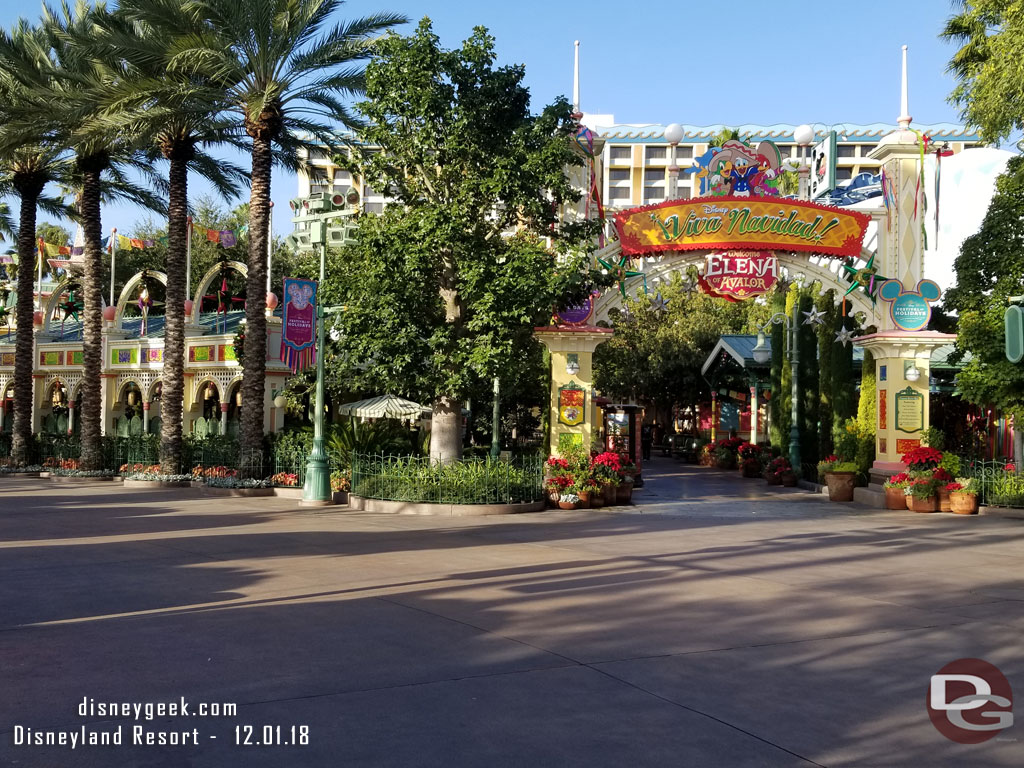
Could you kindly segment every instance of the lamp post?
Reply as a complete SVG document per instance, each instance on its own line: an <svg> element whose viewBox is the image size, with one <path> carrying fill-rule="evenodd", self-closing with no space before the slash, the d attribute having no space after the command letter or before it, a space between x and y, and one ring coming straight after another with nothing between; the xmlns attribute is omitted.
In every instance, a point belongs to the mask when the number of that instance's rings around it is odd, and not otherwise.
<svg viewBox="0 0 1024 768"><path fill-rule="evenodd" d="M330 474L327 456L324 446L324 417L325 385L324 352L325 340L324 317L328 310L323 307L322 293L316 302L317 331L316 380L314 416L314 433L312 449L307 461L302 503L306 505L322 505L331 503ZM353 215L354 210L338 210L347 200L341 195L336 195L331 198L311 198L302 202L302 209L310 211L301 216L300 220L311 222L312 243L320 246L319 287L321 291L325 280L325 267L327 248L327 223L331 220Z"/></svg>
<svg viewBox="0 0 1024 768"><path fill-rule="evenodd" d="M672 123L666 127L664 134L665 138L670 144L670 151L669 180L668 199L675 199L678 194L678 182L679 168L677 164L677 146L683 137L683 131L682 126L676 123Z"/></svg>
<svg viewBox="0 0 1024 768"><path fill-rule="evenodd" d="M813 127L807 124L803 124L794 129L794 140L801 148L801 162L798 169L799 181L799 191L798 195L800 199L808 199L809 195L809 177L811 169L807 159L808 148L814 141L816 137L816 133Z"/></svg>
<svg viewBox="0 0 1024 768"><path fill-rule="evenodd" d="M790 461L794 471L799 471L801 464L801 454L799 420L799 346L798 342L799 324L799 301L794 303L792 319L783 312L775 313L759 330L757 343L752 352L755 361L763 365L771 359L771 351L766 343L764 331L774 324L782 324L789 333L789 358L791 369L791 423L789 447Z"/></svg>
<svg viewBox="0 0 1024 768"><path fill-rule="evenodd" d="M490 453L492 460L496 460L500 454L500 380L498 376L495 376L493 382L493 393L492 432L492 437Z"/></svg>

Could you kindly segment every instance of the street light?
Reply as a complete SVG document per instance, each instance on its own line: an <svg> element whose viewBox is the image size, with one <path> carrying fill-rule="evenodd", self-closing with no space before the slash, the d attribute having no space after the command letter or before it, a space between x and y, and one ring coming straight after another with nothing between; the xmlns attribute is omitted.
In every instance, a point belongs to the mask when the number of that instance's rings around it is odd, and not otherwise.
<svg viewBox="0 0 1024 768"><path fill-rule="evenodd" d="M668 195L669 199L675 199L678 194L678 182L679 168L677 164L677 145L682 139L684 134L682 126L676 123L672 123L666 127L664 134L665 139L669 142L671 149L671 153L669 171L669 186Z"/></svg>
<svg viewBox="0 0 1024 768"><path fill-rule="evenodd" d="M766 364L771 358L771 351L766 342L764 331L774 324L782 324L789 333L789 359L791 370L791 423L789 449L790 462L795 472L801 467L801 454L799 420L799 346L798 342L799 324L799 301L795 301L792 318L781 312L774 314L758 331L758 341L752 352L755 361L760 364Z"/></svg>
<svg viewBox="0 0 1024 768"><path fill-rule="evenodd" d="M314 414L314 433L312 449L307 462L302 503L309 505L322 505L331 503L330 476L328 460L324 445L325 355L325 313L331 311L325 309L321 293L316 304L317 326L316 383ZM319 287L322 292L325 277L325 267L328 239L341 245L345 240L345 227L328 227L328 222L341 218L354 216L358 211L349 197L338 194L328 196L321 193L301 201L291 201L292 210L299 215L293 218L292 222L310 222L310 245L319 246L320 256Z"/></svg>

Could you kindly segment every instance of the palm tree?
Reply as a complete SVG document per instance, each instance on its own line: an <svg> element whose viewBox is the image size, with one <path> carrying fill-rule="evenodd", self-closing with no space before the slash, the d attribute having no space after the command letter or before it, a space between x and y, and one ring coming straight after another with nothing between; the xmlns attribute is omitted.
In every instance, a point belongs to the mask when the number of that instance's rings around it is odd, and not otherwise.
<svg viewBox="0 0 1024 768"><path fill-rule="evenodd" d="M313 141L336 148L339 139L331 126L353 127L357 121L341 99L364 92L364 68L358 63L371 57L375 38L388 29L407 20L404 16L384 12L326 27L343 0L264 0L255 3L236 0L195 0L189 6L207 22L207 34L184 40L171 68L180 66L185 74L206 71L226 86L228 105L251 143L251 180L246 317L246 348L261 351L266 348L266 322L263 298L266 278L266 246L270 233L270 197L273 161L298 166L298 150ZM262 444L265 365L264 353L244 355L240 439L243 452Z"/></svg>
<svg viewBox="0 0 1024 768"><path fill-rule="evenodd" d="M217 117L225 110L224 91L198 73L186 77L167 73L168 62L174 54L174 38L186 34L194 22L179 0L130 0L122 3L109 31L110 50L123 61L128 72L106 95L107 109L133 135L150 142L152 152L168 162L168 244L165 267L167 275L161 403L161 462L164 472L177 475L181 470L184 375L186 275L188 195L188 172L193 170L210 181L226 200L236 195L238 184L249 181L245 172L230 163L213 159L204 149L229 140L230 122Z"/></svg>
<svg viewBox="0 0 1024 768"><path fill-rule="evenodd" d="M0 30L0 70L3 74L0 83L0 97L5 107L0 135L0 193L14 193L20 200L20 212L17 230L17 247L20 265L30 265L37 259L36 228L37 209L41 206L58 215L67 215L67 209L55 200L42 196L45 186L64 177L68 170L66 158L52 142L54 126L44 121L30 120L27 125L20 118L35 113L35 101L13 73L37 71L41 61L32 57L45 48L42 31L20 21L10 33ZM23 269L17 284L15 316L18 330L15 348L14 405L12 456L17 464L27 463L32 434L33 382L33 283L28 269Z"/></svg>
<svg viewBox="0 0 1024 768"><path fill-rule="evenodd" d="M58 123L57 138L74 156L73 182L77 191L75 203L84 235L83 275L83 377L80 408L81 461L83 469L99 469L103 463L101 435L102 297L102 234L101 201L114 195L162 212L167 209L158 196L130 182L129 173L141 174L157 185L151 166L138 150L136 137L112 125L109 115L103 113L104 96L119 80L122 73L110 66L112 58L103 47L103 31L110 26L109 13L102 2L92 7L84 0L79 0L73 9L64 3L58 11L44 5L41 25L46 48L38 51L37 58L47 63L26 83L35 90L40 111L47 111Z"/></svg>

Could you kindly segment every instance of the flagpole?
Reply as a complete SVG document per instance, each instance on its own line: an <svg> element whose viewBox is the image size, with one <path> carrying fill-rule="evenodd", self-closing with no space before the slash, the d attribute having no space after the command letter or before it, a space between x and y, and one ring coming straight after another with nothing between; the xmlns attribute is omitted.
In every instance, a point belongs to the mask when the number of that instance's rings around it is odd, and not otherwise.
<svg viewBox="0 0 1024 768"><path fill-rule="evenodd" d="M116 227L112 229L111 240L110 295L109 306L115 306L115 296L114 298L115 282L116 254L118 244Z"/></svg>
<svg viewBox="0 0 1024 768"><path fill-rule="evenodd" d="M39 253L38 264L37 287L38 307L39 311L43 309L41 285L42 281L42 267L44 256L44 250L45 250L43 238L40 236L38 249Z"/></svg>
<svg viewBox="0 0 1024 768"><path fill-rule="evenodd" d="M272 225L273 201L270 202L271 214L271 226L268 226L267 243L267 268L266 291L268 295L271 291L272 243Z"/></svg>

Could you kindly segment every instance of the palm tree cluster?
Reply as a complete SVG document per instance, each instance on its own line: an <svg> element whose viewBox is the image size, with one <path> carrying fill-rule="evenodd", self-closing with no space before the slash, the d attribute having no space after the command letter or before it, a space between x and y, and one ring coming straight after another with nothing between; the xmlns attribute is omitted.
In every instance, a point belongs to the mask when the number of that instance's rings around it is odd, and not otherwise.
<svg viewBox="0 0 1024 768"><path fill-rule="evenodd" d="M344 0L123 0L115 6L78 0L72 7L66 0L58 7L45 6L38 23L21 21L0 33L0 193L18 198L17 242L20 264L34 263L37 209L58 210L62 202L44 196L50 185L68 191L69 214L79 222L84 235L83 381L80 402L82 467L90 470L101 466L101 203L120 197L167 214L168 229L166 308L161 416L161 462L168 473L180 471L184 385L185 270L189 172L198 173L228 197L244 184L250 185L247 296L263 298L266 275L265 248L271 233L270 196L273 165L299 167L300 150L312 142L336 146L340 128L353 128L354 120L345 102L364 90L363 66L381 33L406 19L396 14L380 13L350 21L331 21ZM33 293L31 280L20 279L17 288L13 455L23 464L32 435ZM244 403L264 403L265 355L245 355L242 388ZM246 305L247 344L256 349L266 347L265 302L251 299ZM263 408L258 405L242 409L240 445L260 445L263 432ZM215 157L210 151L228 144L251 154L250 171Z"/></svg>

